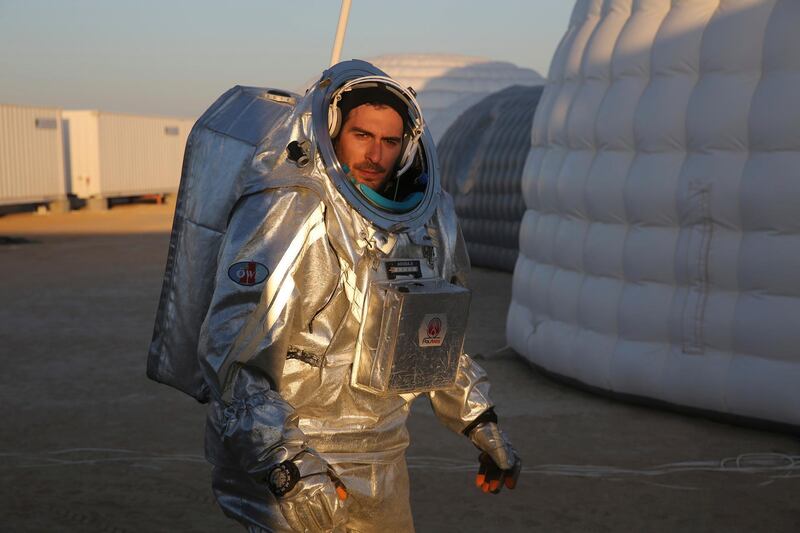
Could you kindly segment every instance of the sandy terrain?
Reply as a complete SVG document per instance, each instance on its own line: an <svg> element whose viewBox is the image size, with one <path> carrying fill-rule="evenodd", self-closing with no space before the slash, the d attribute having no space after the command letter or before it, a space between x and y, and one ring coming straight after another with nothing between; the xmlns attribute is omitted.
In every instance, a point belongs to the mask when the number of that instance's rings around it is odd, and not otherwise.
<svg viewBox="0 0 800 533"><path fill-rule="evenodd" d="M202 457L204 408L189 397L145 378L145 359L160 289L172 216L168 206L130 204L101 213L77 212L60 215L18 214L0 217L0 236L27 237L36 243L0 245L0 350L3 365L0 388L5 423L0 434L0 531L148 532L153 531L240 531L214 505L209 486L209 468ZM800 531L800 442L794 436L753 430L616 402L551 382L504 348L504 320L512 282L509 274L476 269L473 280L475 290L467 349L472 353L491 354L500 350L503 357L480 360L492 376L499 415L526 463L517 491L496 496L483 495L472 485L477 453L467 441L442 429L424 401L415 403L410 424L413 443L408 452L416 526L420 532L493 531L515 532L630 531Z"/></svg>

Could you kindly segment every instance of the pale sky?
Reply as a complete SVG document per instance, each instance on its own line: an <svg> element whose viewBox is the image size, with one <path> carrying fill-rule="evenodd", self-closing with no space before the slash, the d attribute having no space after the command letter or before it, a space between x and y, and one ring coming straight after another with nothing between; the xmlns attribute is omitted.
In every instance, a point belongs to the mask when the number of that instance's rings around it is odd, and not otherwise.
<svg viewBox="0 0 800 533"><path fill-rule="evenodd" d="M228 88L236 84L295 89L328 66L341 4L340 0L279 1L275 0L0 0L0 103L59 107L67 109L87 108L130 113L196 117ZM574 1L570 0L494 0L486 3L475 0L407 0L399 3L382 0L353 0L342 59L409 53L442 53L481 56L531 68L546 76L552 54L565 31Z"/></svg>

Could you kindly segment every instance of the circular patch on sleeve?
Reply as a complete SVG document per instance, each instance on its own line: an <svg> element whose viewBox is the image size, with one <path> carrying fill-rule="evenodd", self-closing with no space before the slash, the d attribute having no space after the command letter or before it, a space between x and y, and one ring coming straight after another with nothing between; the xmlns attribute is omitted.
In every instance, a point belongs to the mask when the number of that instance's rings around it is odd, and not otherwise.
<svg viewBox="0 0 800 533"><path fill-rule="evenodd" d="M228 270L228 275L235 283L245 286L252 286L263 282L269 276L269 270L265 265L257 262L248 261L238 262L230 266Z"/></svg>

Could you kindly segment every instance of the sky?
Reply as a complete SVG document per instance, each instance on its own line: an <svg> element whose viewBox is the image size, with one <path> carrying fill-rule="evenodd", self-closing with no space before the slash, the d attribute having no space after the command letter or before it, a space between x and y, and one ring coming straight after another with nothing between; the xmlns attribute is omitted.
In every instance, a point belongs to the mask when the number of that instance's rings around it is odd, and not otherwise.
<svg viewBox="0 0 800 533"><path fill-rule="evenodd" d="M295 90L328 67L341 4L340 0L279 1L275 0L0 0L0 103L187 117L197 117L225 90L238 84ZM385 54L440 53L481 56L530 68L546 76L553 53L567 26L573 3L569 0L494 0L490 2L438 0L353 0L341 59L364 58Z"/></svg>

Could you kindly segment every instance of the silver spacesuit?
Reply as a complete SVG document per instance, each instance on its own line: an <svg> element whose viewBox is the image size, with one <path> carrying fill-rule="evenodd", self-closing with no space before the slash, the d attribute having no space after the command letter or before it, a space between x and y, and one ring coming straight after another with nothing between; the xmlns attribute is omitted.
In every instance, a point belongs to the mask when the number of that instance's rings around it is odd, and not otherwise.
<svg viewBox="0 0 800 533"><path fill-rule="evenodd" d="M188 141L161 299L148 361L148 375L209 403L205 452L213 467L213 490L224 512L254 531L342 531L413 530L404 455L409 439L405 423L412 399L427 394L438 418L453 431L466 434L503 473L520 464L505 436L497 428L484 371L461 351L466 320L464 280L470 265L450 197L440 188L433 144L412 93L366 62L351 60L328 69L304 96L273 90L237 87L225 93L197 122ZM344 117L336 115L341 94L364 86L385 88L409 107L397 176L416 182L416 189L404 198L375 199L355 183L337 159L330 139ZM431 301L452 302L451 307L432 308Z"/></svg>

